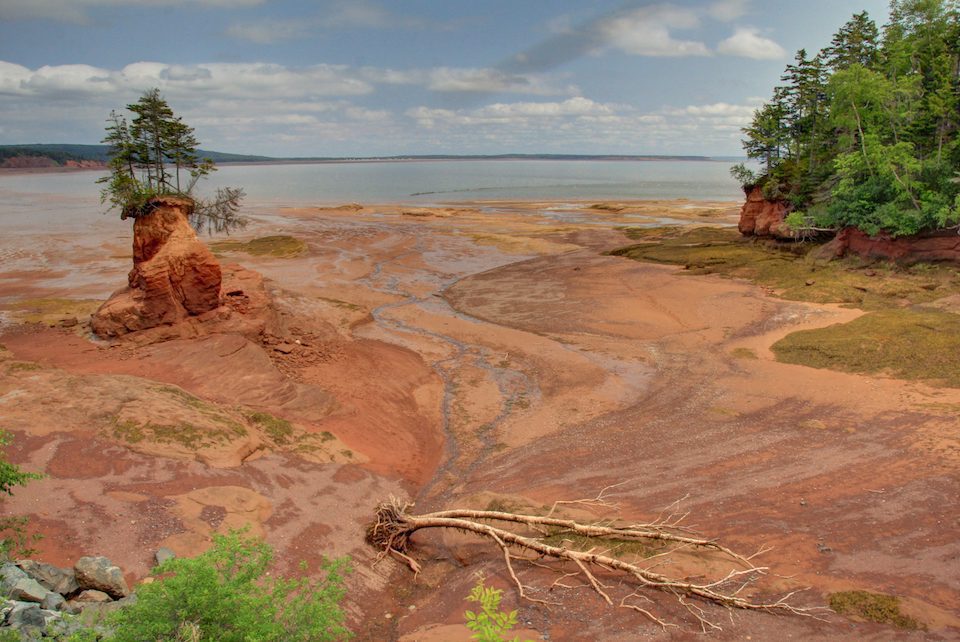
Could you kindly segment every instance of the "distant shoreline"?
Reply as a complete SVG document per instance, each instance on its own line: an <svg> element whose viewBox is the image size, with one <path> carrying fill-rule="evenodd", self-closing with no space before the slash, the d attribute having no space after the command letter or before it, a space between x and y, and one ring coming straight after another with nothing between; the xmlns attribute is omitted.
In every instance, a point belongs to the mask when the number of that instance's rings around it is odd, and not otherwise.
<svg viewBox="0 0 960 642"><path fill-rule="evenodd" d="M410 163L453 162L486 162L490 161L507 162L519 161L582 162L706 162L731 163L732 159L700 156L535 156L507 155L503 156L445 156L365 158L317 159L290 159L243 161L221 161L216 164L221 167L238 166L260 166L283 165ZM96 167L72 167L62 166L44 167L0 168L0 176L101 171L108 170L107 165Z"/></svg>

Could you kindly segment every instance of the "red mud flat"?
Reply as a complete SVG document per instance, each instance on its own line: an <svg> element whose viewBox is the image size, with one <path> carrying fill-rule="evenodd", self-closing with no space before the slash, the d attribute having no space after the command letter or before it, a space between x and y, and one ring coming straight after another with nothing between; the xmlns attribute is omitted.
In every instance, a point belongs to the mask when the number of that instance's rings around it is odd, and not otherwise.
<svg viewBox="0 0 960 642"><path fill-rule="evenodd" d="M356 566L348 604L357 640L467 640L463 600L481 573L504 590L504 608L518 608L526 637L560 640L698 638L698 623L669 596L652 595L647 607L682 627L666 633L639 613L610 607L587 589L551 591L556 608L518 601L497 550L427 532L415 538L423 572L417 579L390 559L372 567L373 553L361 540L375 503L392 494L416 499L420 510L484 503L499 495L539 505L593 495L607 485L624 482L612 497L627 521L650 519L681 497L691 526L745 553L772 546L758 561L772 569L763 596L810 586L794 599L802 606L824 605L830 592L855 589L895 595L927 631L906 631L831 615L828 622L704 608L725 629L715 639L957 639L960 635L960 391L775 363L765 347L793 328L822 326L850 318L849 310L778 300L748 284L605 256L600 251L628 243L616 227L658 217L727 224L736 222L736 205L682 203L564 204L562 222L549 204L483 203L411 214L398 205L281 211L288 232L306 242L308 251L294 258L251 257L235 251L227 257L267 276L288 337L312 344L303 352L278 353L273 345L227 335L183 339L140 347L106 347L74 333L9 327L0 340L9 350L0 367L0 410L17 409L11 459L49 476L18 491L4 509L31 515L46 534L40 557L63 564L85 553L107 553L136 579L144 575L155 547L170 542L186 553L201 549L210 531L247 522L280 550L284 561L350 553ZM115 383L176 386L231 418L237 406L270 413L313 435L329 432L355 459L331 461L267 443L233 466L215 466L177 452L145 454L117 440L104 413L78 401L88 391L105 409L128 408L132 392ZM536 567L517 567L526 585L548 587L556 577ZM35 282L10 281L12 288L44 289L40 273ZM749 346L760 359L737 359L732 352ZM277 233L273 217L268 230L254 226L248 236ZM28 296L5 288L0 302Z"/></svg>

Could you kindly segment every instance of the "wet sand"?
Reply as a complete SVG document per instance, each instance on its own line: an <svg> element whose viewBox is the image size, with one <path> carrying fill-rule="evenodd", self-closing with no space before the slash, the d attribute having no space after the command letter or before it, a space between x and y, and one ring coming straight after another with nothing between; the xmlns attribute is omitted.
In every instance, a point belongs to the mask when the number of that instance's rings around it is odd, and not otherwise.
<svg viewBox="0 0 960 642"><path fill-rule="evenodd" d="M738 203L651 201L622 203L472 202L416 207L397 204L260 210L240 239L287 233L305 241L308 251L294 258L223 255L263 274L292 334L324 347L312 359L277 354L253 344L233 353L207 338L143 347L97 345L75 330L22 326L25 299L102 299L124 282L129 252L128 227L106 221L56 237L28 226L0 244L0 340L17 360L39 364L37 370L0 370L0 407L17 408L11 459L49 474L5 501L5 511L30 514L45 536L40 558L63 564L84 553L107 553L134 577L143 577L156 546L171 545L184 555L202 549L211 531L246 522L277 548L285 564L322 555L353 555L355 568L348 605L359 639L468 639L462 623L463 600L480 571L505 591L504 607L520 609L520 622L552 639L630 640L667 635L639 614L609 607L584 591L559 594L563 609L517 602L495 550L455 547L442 537L422 537L423 574L417 580L390 560L375 565L361 538L375 502L392 494L415 500L422 511L504 496L541 504L593 495L606 485L624 482L615 498L626 520L649 519L680 497L696 528L746 552L772 546L761 561L772 568L775 589L812 588L797 597L801 605L823 604L830 591L859 589L901 596L906 612L928 625L928 632L907 632L833 616L829 622L738 613L724 622L720 639L948 639L960 636L960 482L960 390L775 363L768 347L787 332L850 320L856 310L783 301L750 284L602 254L630 242L619 228L676 224L735 225ZM254 407L293 421L316 434L331 433L352 453L352 461L317 462L292 452L268 451L231 469L134 451L110 440L100 416L77 408L75 425L64 425L50 407L71 407L69 396L49 392L50 379L63 372L94 386L94 376L131 375L175 385L209 403ZM303 398L329 397L330 407L298 405L269 386L248 384L251 375L295 381ZM694 635L695 622L665 596L655 607ZM537 568L521 575L530 584L554 581ZM737 358L736 348L752 349L758 359Z"/></svg>

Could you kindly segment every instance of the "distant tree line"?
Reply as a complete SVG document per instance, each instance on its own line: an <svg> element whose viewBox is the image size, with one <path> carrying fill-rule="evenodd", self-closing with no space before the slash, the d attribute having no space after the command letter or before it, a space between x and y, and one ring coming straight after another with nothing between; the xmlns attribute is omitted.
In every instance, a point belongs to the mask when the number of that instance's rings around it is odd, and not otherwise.
<svg viewBox="0 0 960 642"><path fill-rule="evenodd" d="M746 186L761 186L765 197L789 201L795 210L787 222L794 228L836 228L853 225L872 235L884 230L897 236L953 226L960 221L960 14L957 0L891 0L889 21L881 30L865 11L853 16L833 37L830 45L811 57L805 49L797 52L794 62L788 65L770 101L757 110L745 134L744 147L748 156L762 164L758 174L739 164L731 172Z"/></svg>

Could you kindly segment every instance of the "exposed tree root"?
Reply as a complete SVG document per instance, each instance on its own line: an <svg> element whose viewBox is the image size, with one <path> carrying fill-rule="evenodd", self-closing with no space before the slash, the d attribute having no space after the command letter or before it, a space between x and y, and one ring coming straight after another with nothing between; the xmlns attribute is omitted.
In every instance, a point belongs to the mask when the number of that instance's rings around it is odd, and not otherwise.
<svg viewBox="0 0 960 642"><path fill-rule="evenodd" d="M652 601L641 592L645 589L669 593L696 619L703 631L721 629L693 599L730 608L816 617L819 610L794 606L789 601L795 591L774 601L759 601L740 595L745 589L758 581L768 570L750 562L757 554L744 556L712 540L699 538L679 523L686 516L673 512L650 523L622 525L611 523L582 524L572 520L553 517L557 503L547 516L524 515L501 511L449 510L417 515L411 514L412 505L393 498L377 506L375 521L367 529L367 541L380 551L380 557L392 555L418 574L421 568L410 554L412 534L422 529L447 528L486 537L501 550L507 571L523 599L547 605L557 603L534 597L515 573L515 562L524 562L558 571L561 575L547 590L588 587L613 607L610 587L601 581L601 577L612 578L632 592L620 599L618 607L637 611L663 627L676 626L635 603ZM666 556L682 550L700 550L726 559L737 566L715 580L671 576L653 570L666 565ZM665 547L658 555L631 561L612 556L608 543L647 542ZM598 545L588 550L567 547L566 535L589 539ZM595 499L561 503L609 506L601 493ZM503 524L514 524L527 533L506 530ZM560 546L546 542L548 536L552 542L559 540ZM572 585L567 582L579 579L580 584Z"/></svg>

